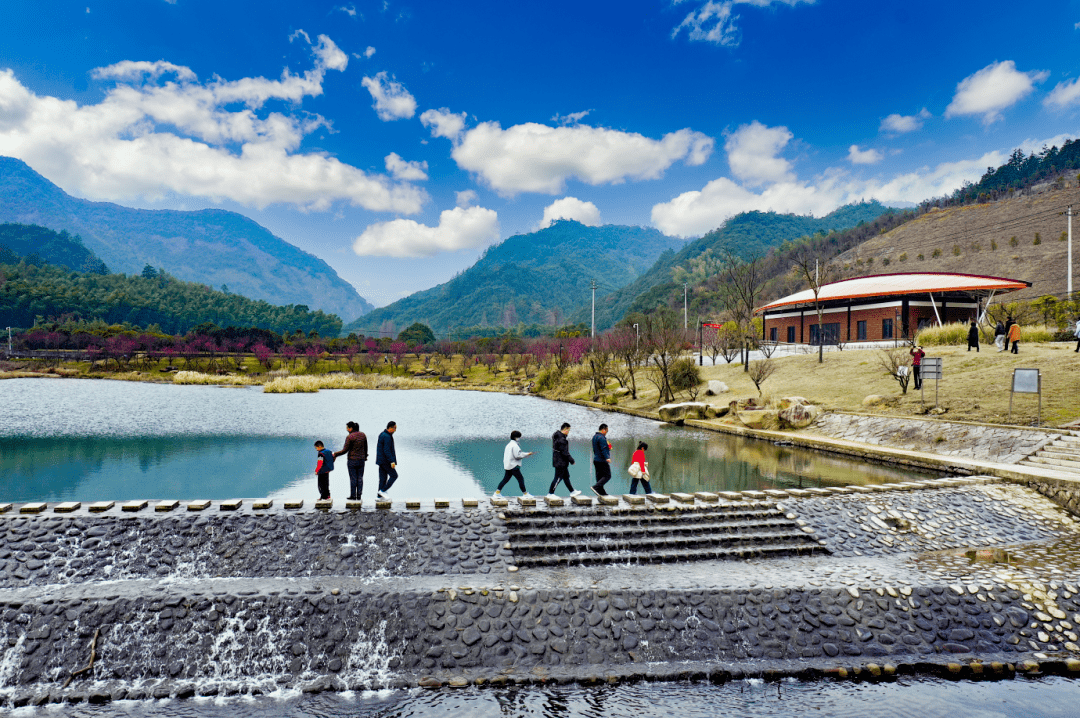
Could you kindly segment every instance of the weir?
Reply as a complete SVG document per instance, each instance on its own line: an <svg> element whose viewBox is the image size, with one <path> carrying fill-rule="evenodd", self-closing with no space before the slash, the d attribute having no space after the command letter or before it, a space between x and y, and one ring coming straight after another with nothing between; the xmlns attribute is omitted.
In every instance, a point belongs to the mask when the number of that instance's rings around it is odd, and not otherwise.
<svg viewBox="0 0 1080 718"><path fill-rule="evenodd" d="M383 509L290 509L268 502L212 502L202 510L107 507L12 505L0 518L0 703L10 706L59 702L467 684L703 678L720 681L747 675L883 675L919 671L971 676L1037 670L1080 671L1080 545L1076 517L1033 489L978 476L887 485L883 488L691 495L573 506L494 506L487 500Z"/></svg>

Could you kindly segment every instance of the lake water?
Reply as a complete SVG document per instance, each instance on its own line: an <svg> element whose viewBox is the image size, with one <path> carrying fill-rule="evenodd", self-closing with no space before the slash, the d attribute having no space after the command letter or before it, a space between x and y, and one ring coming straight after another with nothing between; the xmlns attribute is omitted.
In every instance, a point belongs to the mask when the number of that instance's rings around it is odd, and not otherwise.
<svg viewBox="0 0 1080 718"><path fill-rule="evenodd" d="M521 448L537 453L524 461L523 472L531 493L545 494L552 477L550 436L565 421L571 423L572 483L586 492L593 481L589 441L601 422L609 424L614 478L607 488L611 494L630 490L625 470L638 441L647 441L654 490L687 492L909 481L914 471L704 431L532 397L446 390L405 390L399 391L325 390L315 394L263 394L260 387L181 386L99 380L21 379L0 381L0 501L80 501L145 499L314 498L315 439L338 451L344 443L346 421L355 420L368 436L372 460L377 436L390 419L398 422L396 441L400 478L390 494L398 499L476 496L493 492L502 476L502 452L512 429L522 431ZM340 500L348 495L348 476L342 456L331 476L331 495ZM373 501L378 469L369 461L365 476L365 500ZM509 483L506 494L517 494L516 482Z"/></svg>

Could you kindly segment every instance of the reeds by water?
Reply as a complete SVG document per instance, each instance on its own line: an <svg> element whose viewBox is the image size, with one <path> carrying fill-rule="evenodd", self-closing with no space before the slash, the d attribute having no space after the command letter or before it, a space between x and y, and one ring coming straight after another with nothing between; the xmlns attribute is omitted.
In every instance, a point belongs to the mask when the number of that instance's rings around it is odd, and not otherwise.
<svg viewBox="0 0 1080 718"><path fill-rule="evenodd" d="M265 384L263 389L264 393L313 393L323 389L408 389L433 388L432 382L420 380L409 377L399 377L380 374L327 374L325 375L297 375L275 378Z"/></svg>
<svg viewBox="0 0 1080 718"><path fill-rule="evenodd" d="M218 385L241 386L258 385L259 381L254 378L243 375L214 375L185 370L177 372L173 378L173 383L189 385Z"/></svg>

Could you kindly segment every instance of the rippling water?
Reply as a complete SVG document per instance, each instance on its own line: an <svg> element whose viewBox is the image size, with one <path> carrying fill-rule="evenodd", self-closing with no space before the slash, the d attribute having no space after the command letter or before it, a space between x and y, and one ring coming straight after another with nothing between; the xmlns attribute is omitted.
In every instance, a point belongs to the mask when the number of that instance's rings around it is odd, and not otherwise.
<svg viewBox="0 0 1080 718"><path fill-rule="evenodd" d="M0 381L0 500L211 499L308 496L315 493L313 442L318 438L335 450L343 445L345 421L355 420L368 435L373 459L376 436L390 419L399 422L396 440L401 478L392 492L398 498L456 497L492 493L502 476L502 451L512 429L523 432L522 449L536 452L522 467L531 492L544 494L551 479L550 436L565 421L571 422L571 451L578 461L571 471L574 487L587 490L593 479L589 441L601 421L609 424L615 477L609 487L611 494L630 490L625 468L638 441L647 441L655 491L731 490L908 480L913 472L688 428L526 396L442 390L382 391L322 391L316 394L262 394L261 389L166 385L97 380L20 379ZM331 495L342 499L349 494L344 460L331 475ZM365 497L371 501L377 469L368 463Z"/></svg>
<svg viewBox="0 0 1080 718"><path fill-rule="evenodd" d="M1051 677L995 682L952 682L935 679L903 679L893 683L738 681L720 686L708 684L624 684L616 686L439 690L386 691L372 694L328 694L298 697L201 698L184 701L120 702L102 706L65 706L62 715L83 716L242 717L247 716L350 716L386 718L464 716L475 718L522 716L609 718L624 716L635 718L716 716L749 717L822 716L830 718L885 716L892 718L947 716L970 718L1017 716L1031 718L1075 716L1080 693L1080 681ZM52 715L58 708L17 709L13 715Z"/></svg>

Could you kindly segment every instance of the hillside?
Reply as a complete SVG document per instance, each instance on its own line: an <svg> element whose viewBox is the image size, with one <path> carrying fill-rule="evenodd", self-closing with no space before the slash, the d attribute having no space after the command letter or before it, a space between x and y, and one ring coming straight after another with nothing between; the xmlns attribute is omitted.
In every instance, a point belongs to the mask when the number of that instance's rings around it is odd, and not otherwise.
<svg viewBox="0 0 1080 718"><path fill-rule="evenodd" d="M730 250L745 259L757 254L763 255L781 243L817 233L850 228L875 219L890 210L876 201L845 205L821 218L799 215L757 211L741 213L729 219L722 226L691 242L677 252L668 252L661 256L653 266L634 281L598 301L597 312L597 325L606 327L614 324L629 311L649 312L659 306L671 305L676 294L681 306L682 286L675 276L679 268L687 271L696 260L710 254L718 258L724 250Z"/></svg>
<svg viewBox="0 0 1080 718"><path fill-rule="evenodd" d="M416 293L385 307L376 310L347 326L344 330L372 334L389 321L398 331L414 322L423 322L440 334L452 327L475 326L515 326L519 323L556 325L564 322L566 317L590 303L592 280L598 283L598 302L603 293L630 283L651 267L660 255L682 247L683 240L666 236L654 229L611 225L591 227L569 220L559 220L549 227L532 233L513 236L487 250L474 265L444 284Z"/></svg>
<svg viewBox="0 0 1080 718"><path fill-rule="evenodd" d="M910 271L959 272L1007 277L1032 282L1032 288L1009 295L1009 299L1029 299L1048 294L1063 296L1066 290L1066 207L1072 203L1075 213L1080 207L1080 192L1076 180L1060 182L1060 189L1052 185L1037 186L992 202L954 207L934 208L915 219L838 255L837 262L844 266L846 275L868 275ZM1074 247L1074 289L1080 288L1080 244ZM1074 219L1074 242L1080 242L1080 223Z"/></svg>
<svg viewBox="0 0 1080 718"><path fill-rule="evenodd" d="M42 262L65 267L74 271L85 271L101 274L107 274L109 270L102 260L84 246L79 235L71 236L64 230L57 232L40 226L6 223L0 225L0 263L15 264L21 259L33 264Z"/></svg>
<svg viewBox="0 0 1080 718"><path fill-rule="evenodd" d="M282 240L257 223L237 213L221 210L184 211L131 209L107 202L93 202L72 197L17 159L0 156L0 222L35 224L81 236L83 244L114 271L137 275L147 264L165 269L172 276L217 287L227 285L231 292L277 304L305 305L351 320L371 310L371 305L322 260Z"/></svg>

